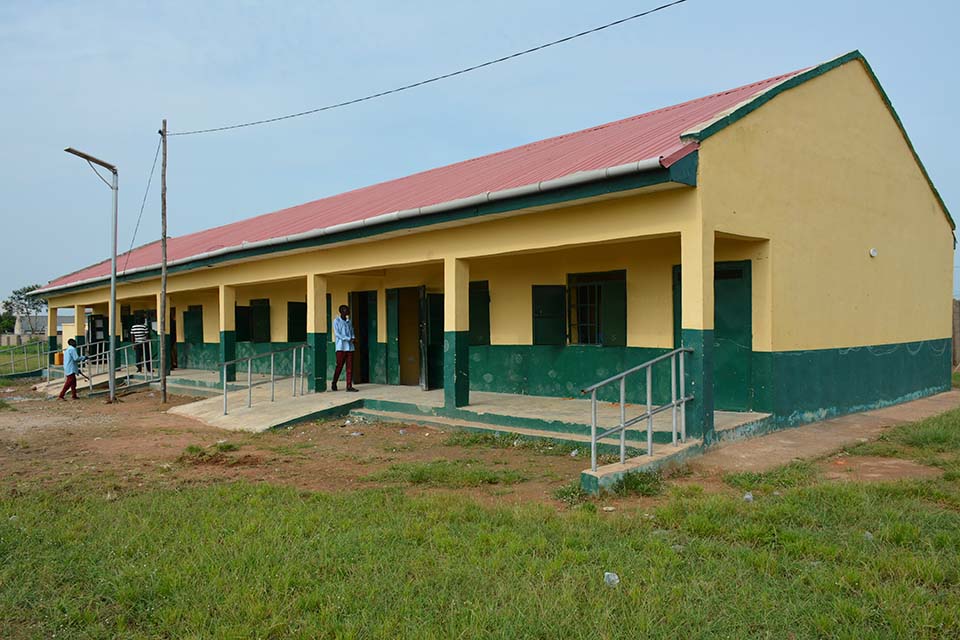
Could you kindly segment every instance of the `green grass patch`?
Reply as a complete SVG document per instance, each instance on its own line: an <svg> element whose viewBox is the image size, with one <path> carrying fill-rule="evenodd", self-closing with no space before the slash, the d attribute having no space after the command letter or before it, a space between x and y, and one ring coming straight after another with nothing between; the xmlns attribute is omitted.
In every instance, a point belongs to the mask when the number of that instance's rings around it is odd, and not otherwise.
<svg viewBox="0 0 960 640"><path fill-rule="evenodd" d="M942 468L951 478L960 475L960 408L913 423L898 426L891 429L873 441L846 448L846 452L852 455L891 457L909 459L925 464Z"/></svg>
<svg viewBox="0 0 960 640"><path fill-rule="evenodd" d="M231 459L223 454L239 450L240 446L234 443L225 442L218 442L208 447L204 447L199 445L188 445L180 455L177 461L194 464L216 463L229 461Z"/></svg>
<svg viewBox="0 0 960 640"><path fill-rule="evenodd" d="M749 502L721 494L669 496L649 519L625 512L603 519L584 508L561 511L538 505L490 509L460 495L411 497L396 489L322 494L263 484L236 483L107 495L106 490L21 488L0 493L0 638L118 638L477 638L939 638L960 637L960 512L927 499L937 495L960 499L956 485L933 481L890 484L825 483L799 487L777 500ZM603 571L616 571L622 582L614 590L603 584Z"/></svg>
<svg viewBox="0 0 960 640"><path fill-rule="evenodd" d="M0 411L16 411L15 407L3 400L0 400Z"/></svg>
<svg viewBox="0 0 960 640"><path fill-rule="evenodd" d="M626 474L617 481L611 489L611 492L617 495L624 496L636 495L640 496L649 497L660 495L664 489L664 484L663 477L660 471L640 471Z"/></svg>
<svg viewBox="0 0 960 640"><path fill-rule="evenodd" d="M817 470L813 463L804 461L796 461L787 465L765 472L752 472L730 473L724 474L723 481L730 486L740 489L751 491L757 490L769 493L776 490L792 488L809 484L817 478Z"/></svg>
<svg viewBox="0 0 960 640"><path fill-rule="evenodd" d="M442 460L426 462L397 463L378 473L368 476L368 480L392 482L404 482L409 484L456 488L503 484L508 485L527 480L526 476L517 471L508 469L491 469L477 460Z"/></svg>
<svg viewBox="0 0 960 640"><path fill-rule="evenodd" d="M570 506L578 505L585 502L590 498L590 494L583 490L578 479L558 488L553 492L553 496L558 500Z"/></svg>
<svg viewBox="0 0 960 640"><path fill-rule="evenodd" d="M952 387L960 387L960 372L954 371L952 374Z"/></svg>

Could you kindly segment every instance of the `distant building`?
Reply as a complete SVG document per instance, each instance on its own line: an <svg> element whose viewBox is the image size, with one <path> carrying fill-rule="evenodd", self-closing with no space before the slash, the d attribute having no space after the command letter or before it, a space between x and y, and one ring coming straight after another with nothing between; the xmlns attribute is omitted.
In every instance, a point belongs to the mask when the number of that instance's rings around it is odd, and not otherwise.
<svg viewBox="0 0 960 640"><path fill-rule="evenodd" d="M443 389L448 414L470 405L470 391L577 397L580 389L682 346L692 349L685 367L689 433L710 437L714 410L763 412L785 425L912 399L950 388L954 224L867 60L856 51L826 63L674 106L356 190L168 241L170 326L180 367L218 369L218 363L294 343L309 343L308 370L313 391L325 391L332 364L331 319L339 305L349 304L358 335L357 380ZM121 258L117 309L109 310L107 261L52 281L42 289L56 321L58 309L76 310L76 336L86 336L87 309L100 325L110 312L127 319L158 309L160 247L154 242ZM651 392L658 403L670 397L670 367L662 363ZM644 379L624 389L629 401L646 402Z"/></svg>

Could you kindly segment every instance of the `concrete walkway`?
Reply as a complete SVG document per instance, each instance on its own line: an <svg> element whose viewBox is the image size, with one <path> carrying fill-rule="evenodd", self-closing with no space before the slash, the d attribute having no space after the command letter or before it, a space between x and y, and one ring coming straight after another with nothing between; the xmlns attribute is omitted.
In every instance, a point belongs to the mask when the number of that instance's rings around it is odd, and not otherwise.
<svg viewBox="0 0 960 640"><path fill-rule="evenodd" d="M881 409L848 415L798 427L786 429L755 438L720 445L696 460L692 466L705 471L732 472L763 472L798 459L811 459L825 456L846 446L862 443L876 438L891 427L937 415L960 406L960 390L953 390L941 394Z"/></svg>
<svg viewBox="0 0 960 640"><path fill-rule="evenodd" d="M247 408L248 394L246 389L228 392L228 414L223 416L223 396L219 395L173 408L170 412L194 418L209 425L225 429L258 432L300 420L305 420L331 410L366 399L403 403L420 413L430 414L444 405L443 389L423 391L418 387L372 384L358 385L359 393L335 392L313 393L292 397L291 380L287 378L277 382L274 402L270 402L270 383L255 380L251 390L251 407ZM471 391L469 406L462 408L467 412L479 415L487 414L582 425L590 425L591 404L590 400L519 395ZM728 428L762 419L767 414L727 412L715 412L717 428ZM609 428L619 423L619 404L603 402L598 404L598 420L600 428ZM654 416L654 431L668 432L672 430L672 420L669 410ZM627 419L646 409L638 405L627 405ZM635 430L645 432L646 424L637 424Z"/></svg>

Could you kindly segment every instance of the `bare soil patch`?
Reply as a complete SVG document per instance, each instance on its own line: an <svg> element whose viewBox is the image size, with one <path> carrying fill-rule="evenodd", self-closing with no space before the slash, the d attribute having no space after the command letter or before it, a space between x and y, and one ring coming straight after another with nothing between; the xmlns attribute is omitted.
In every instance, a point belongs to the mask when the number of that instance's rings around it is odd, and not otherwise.
<svg viewBox="0 0 960 640"><path fill-rule="evenodd" d="M838 456L821 461L820 466L825 479L847 481L870 482L891 481L905 479L917 479L936 478L943 475L943 470L905 459L869 456Z"/></svg>
<svg viewBox="0 0 960 640"><path fill-rule="evenodd" d="M285 484L308 490L335 490L397 485L367 479L394 464L451 460L522 473L524 481L508 485L493 485L458 489L405 487L411 493L451 492L470 495L487 503L541 501L558 504L551 494L558 487L578 479L584 464L583 457L548 456L520 449L447 446L445 431L427 427L366 422L348 418L318 423L305 423L261 434L226 432L162 410L158 393L146 391L125 396L114 406L97 399L60 402L31 391L29 384L20 383L0 391L0 397L18 398L10 404L15 410L0 412L0 484L55 483L97 476L110 479L117 489L142 487L159 483L173 485L240 480ZM190 445L214 452L200 460L183 454ZM171 406L194 400L186 397L171 397ZM226 442L237 447L228 451L216 450Z"/></svg>

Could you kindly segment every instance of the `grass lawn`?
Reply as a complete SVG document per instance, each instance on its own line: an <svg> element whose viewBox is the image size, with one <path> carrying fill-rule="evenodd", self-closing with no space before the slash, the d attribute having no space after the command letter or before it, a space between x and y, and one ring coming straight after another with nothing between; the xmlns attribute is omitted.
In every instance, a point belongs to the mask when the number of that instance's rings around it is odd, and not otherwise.
<svg viewBox="0 0 960 640"><path fill-rule="evenodd" d="M881 483L833 482L821 477L815 464L795 463L765 474L728 474L719 489L699 486L694 478L648 482L632 490L648 496L605 513L602 500L571 500L572 507L559 509L550 505L486 506L442 488L466 482L519 483L523 478L478 465L434 463L392 466L385 475L396 487L322 493L244 481L170 488L119 489L110 479L93 474L78 482L58 485L0 482L0 638L399 638L491 637L496 638L960 638L960 479L952 473L960 456L960 410L900 428L856 453L905 457L936 463L947 472L942 478ZM618 573L622 582L614 589L603 584L605 570ZM440 487L421 493L407 488Z"/></svg>
<svg viewBox="0 0 960 640"><path fill-rule="evenodd" d="M24 350L19 348L13 351L8 351L8 346L0 350L0 376L21 373L31 371L35 371L46 366L45 357L38 356L38 348L36 343L32 343L27 347L26 354L26 360L24 360ZM45 345L41 347L45 352L47 348Z"/></svg>

